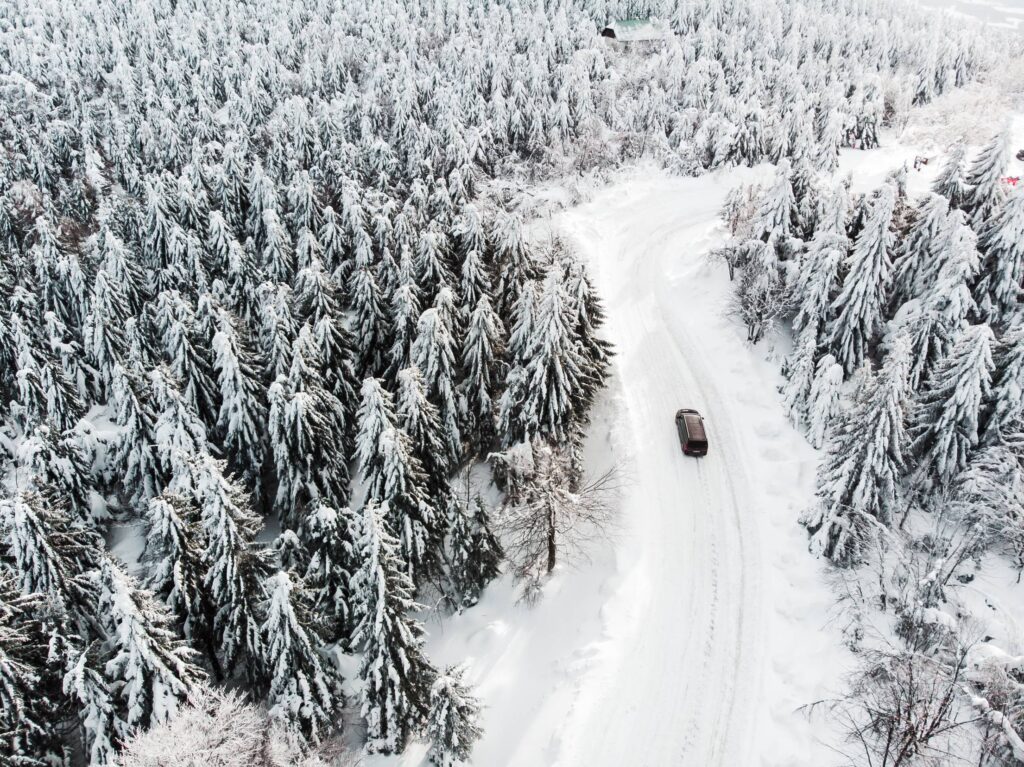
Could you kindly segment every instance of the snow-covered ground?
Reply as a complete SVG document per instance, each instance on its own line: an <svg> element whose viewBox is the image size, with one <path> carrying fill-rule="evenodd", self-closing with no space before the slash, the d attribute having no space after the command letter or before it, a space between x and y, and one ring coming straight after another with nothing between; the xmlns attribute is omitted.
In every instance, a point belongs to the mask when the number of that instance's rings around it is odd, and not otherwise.
<svg viewBox="0 0 1024 767"><path fill-rule="evenodd" d="M1023 30L1022 21L1024 21L1024 0L919 0L922 6L950 12L972 19L979 19L989 25L1017 30Z"/></svg>
<svg viewBox="0 0 1024 767"><path fill-rule="evenodd" d="M737 169L696 179L677 179L647 166L614 183L587 204L561 214L551 223L587 257L606 303L609 339L616 345L615 378L591 428L589 469L599 473L611 459L620 464L625 482L619 536L586 563L558 571L537 607L518 606L507 579L490 588L479 606L432 629L429 650L438 663L469 657L470 676L485 706L485 734L473 753L476 765L821 765L830 754L800 706L836 693L851 662L828 618L833 598L823 579L823 567L806 553L806 537L795 521L811 492L817 455L785 421L778 403L778 365L763 361L764 350L747 346L743 329L722 313L730 287L724 266L707 263L707 251L725 237L717 218L725 193L741 180L765 174L767 169ZM686 458L681 452L673 420L676 409L697 406L707 417L711 450L705 459ZM412 748L399 763L417 765L423 752Z"/></svg>
<svg viewBox="0 0 1024 767"><path fill-rule="evenodd" d="M439 665L468 658L469 677L484 705L484 735L474 751L473 765L541 767L611 767L652 765L819 767L837 763L838 736L822 716L810 716L804 706L838 694L857 659L843 646L824 565L808 554L806 534L796 521L811 498L818 455L784 418L777 389L784 341L774 339L750 348L740 323L724 314L730 289L725 266L707 262L707 252L727 236L717 216L726 193L740 182L768 178L771 168L729 169L695 179L674 178L650 165L624 173L586 203L550 218L549 226L570 240L588 260L607 307L607 336L616 346L614 380L596 410L587 447L588 467L595 474L618 462L625 478L619 535L575 567L560 567L533 608L517 604L517 591L506 576L489 588L479 606L430 627L429 654ZM842 152L841 172L851 174L854 192L869 191L883 182L887 173L921 154L933 156L932 162L907 178L912 198L926 190L939 165L934 137L919 146L888 136L880 150ZM1010 648L1020 648L1020 589L1006 565L997 562L974 587L976 601L992 610L990 632ZM672 414L684 406L697 407L707 419L711 450L705 459L686 458L680 451ZM414 746L399 758L369 757L370 766L422 764L426 747ZM1018 141L1024 147L1024 119L1013 123ZM1024 164L1015 161L1010 173L1021 174Z"/></svg>
<svg viewBox="0 0 1024 767"><path fill-rule="evenodd" d="M610 315L609 335L618 348L619 414L634 480L623 506L624 533L613 594L604 608L603 662L582 682L579 701L566 724L562 757L566 765L769 765L821 764L826 756L800 706L834 693L848 660L827 620L832 598L795 522L812 486L816 455L783 419L777 400L778 372L745 343L745 332L723 312L730 287L724 266L708 263L707 252L725 236L716 218L727 190L758 171L735 170L698 179L671 179L652 169L645 169L563 217L562 228L590 258ZM706 459L686 458L680 451L672 414L683 406L695 407L706 415L711 449Z"/></svg>

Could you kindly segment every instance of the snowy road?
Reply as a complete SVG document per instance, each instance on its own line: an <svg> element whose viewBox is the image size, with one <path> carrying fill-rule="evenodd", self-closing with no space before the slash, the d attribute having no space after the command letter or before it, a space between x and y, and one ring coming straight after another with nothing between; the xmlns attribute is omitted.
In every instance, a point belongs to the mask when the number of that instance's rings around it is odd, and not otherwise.
<svg viewBox="0 0 1024 767"><path fill-rule="evenodd" d="M695 179L669 178L660 170L643 168L622 176L588 203L557 215L550 224L575 243L589 264L607 309L606 333L617 349L614 378L595 410L587 447L588 470L597 475L613 460L622 463L627 484L622 500L621 533L611 544L592 550L588 561L558 568L534 607L517 604L518 587L506 576L488 588L479 606L432 626L428 652L439 665L469 659L470 679L483 705L483 734L471 762L480 767L823 767L836 763L832 735L797 709L836 692L849 659L828 616L834 599L796 521L811 495L817 455L784 419L777 392L778 362L765 362L766 347L750 348L738 323L722 314L730 288L724 266L707 264L706 251L724 238L717 214L729 188L766 170L736 169ZM688 405L706 414L711 453L701 460L682 456L674 425L674 412ZM424 767L425 744L417 744L399 758L368 757L366 767Z"/></svg>
<svg viewBox="0 0 1024 767"><path fill-rule="evenodd" d="M620 192L618 205L589 206L570 216L565 227L592 261L610 316L609 336L617 348L618 374L624 385L625 413L633 436L630 493L624 513L630 539L620 558L636 558L616 598L628 617L615 644L620 655L580 723L587 736L565 741L577 744L579 753L564 755L566 764L735 765L751 763L751 734L761 685L762 615L758 521L729 409L719 400L713 366L717 334L703 339L699 330L716 319L702 314L706 302L689 295L687 273L671 273L679 266L696 270L704 264L709 225L722 200L709 194L684 217L671 209L658 216L659 194L637 194ZM686 458L681 453L672 416L682 406L695 407L706 415L712 450L705 459ZM680 202L673 196L661 196L661 206ZM668 223L649 230L645 227L660 220Z"/></svg>
<svg viewBox="0 0 1024 767"><path fill-rule="evenodd" d="M616 366L621 393L619 430L624 436L629 486L623 506L624 537L617 549L619 577L616 591L602 610L606 635L601 662L584 681L562 739L561 765L701 765L804 764L792 749L763 741L758 733L770 729L769 740L786 739L786 725L775 720L792 716L801 682L788 671L791 660L777 646L808 631L794 627L793 618L808 618L788 592L794 581L785 570L804 545L798 538L765 530L767 517L795 533L796 507L814 458L782 421L772 386L734 323L722 314L728 288L723 266L708 265L705 254L724 236L716 221L723 197L738 177L692 180L670 179L658 176L614 186L592 203L564 214L560 226L588 259L608 308L608 335L617 348ZM672 416L679 407L697 407L706 417L711 448L706 459L687 458L681 452ZM775 600L778 585L794 610Z"/></svg>

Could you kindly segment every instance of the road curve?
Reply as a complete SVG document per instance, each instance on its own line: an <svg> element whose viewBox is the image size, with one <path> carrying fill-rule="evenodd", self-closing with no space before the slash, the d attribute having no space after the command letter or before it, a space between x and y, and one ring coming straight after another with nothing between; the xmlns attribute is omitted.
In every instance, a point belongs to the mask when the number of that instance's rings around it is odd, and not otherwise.
<svg viewBox="0 0 1024 767"><path fill-rule="evenodd" d="M755 730L764 662L759 524L729 403L718 395L717 377L725 373L712 368L719 336L703 331L711 325L706 300L696 300L711 234L708 229L727 189L708 194L706 184L681 211L679 195L664 195L664 180L616 185L589 204L563 214L558 225L589 262L607 308L609 338L615 345L617 382L622 391L618 416L629 483L623 503L623 536L619 546L616 591L602 612L607 636L599 667L582 682L575 707L563 731L559 765L595 767L691 765L702 767L749 765L756 761ZM688 405L706 414L711 449L707 458L695 459L682 456L673 421L675 410Z"/></svg>

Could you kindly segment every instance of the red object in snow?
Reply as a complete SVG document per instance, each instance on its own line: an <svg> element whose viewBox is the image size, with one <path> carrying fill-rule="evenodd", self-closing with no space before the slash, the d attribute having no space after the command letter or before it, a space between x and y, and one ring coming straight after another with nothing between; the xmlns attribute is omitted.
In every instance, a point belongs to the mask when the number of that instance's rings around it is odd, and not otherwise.
<svg viewBox="0 0 1024 767"><path fill-rule="evenodd" d="M1012 177L1007 177L1003 178L1003 181L1012 186L1016 186L1020 180L1020 176L1016 176Z"/></svg>

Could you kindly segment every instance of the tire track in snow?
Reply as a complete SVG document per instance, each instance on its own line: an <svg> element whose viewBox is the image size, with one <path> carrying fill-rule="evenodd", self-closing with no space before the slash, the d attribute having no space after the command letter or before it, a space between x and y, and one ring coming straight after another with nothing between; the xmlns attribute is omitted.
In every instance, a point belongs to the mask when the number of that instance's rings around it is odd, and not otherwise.
<svg viewBox="0 0 1024 767"><path fill-rule="evenodd" d="M585 680L574 713L563 734L560 765L652 765L751 765L762 664L760 647L763 607L760 603L757 525L730 415L702 358L706 351L686 326L699 319L676 310L684 298L666 274L667 256L701 238L693 230L706 223L721 200L705 200L692 215L668 214L668 223L649 231L645 225L656 218L657 192L615 199L611 205L585 207L567 214L564 229L576 239L594 267L608 311L609 334L617 349L616 365L624 393L624 413L633 437L635 479L622 509L628 538L620 547L621 585L606 609L607 640L601 669ZM699 461L682 456L675 431L673 412L682 406L696 406L708 417L711 453ZM687 264L698 267L703 256L697 254Z"/></svg>

